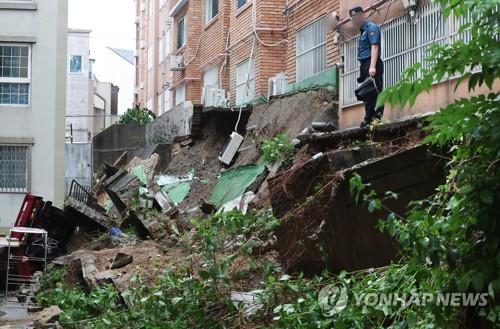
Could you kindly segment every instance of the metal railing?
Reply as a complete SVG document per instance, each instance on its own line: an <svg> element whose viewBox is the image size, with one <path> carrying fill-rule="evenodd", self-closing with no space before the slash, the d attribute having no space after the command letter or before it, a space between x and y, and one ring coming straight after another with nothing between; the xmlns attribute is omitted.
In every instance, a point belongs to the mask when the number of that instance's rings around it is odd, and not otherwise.
<svg viewBox="0 0 500 329"><path fill-rule="evenodd" d="M81 202L89 205L90 204L94 204L95 200L93 196L91 195L90 191L90 187L85 187L80 184L75 180L72 180L70 187L70 189L67 197L70 197Z"/></svg>
<svg viewBox="0 0 500 329"><path fill-rule="evenodd" d="M416 63L421 63L423 68L428 67L430 63L426 60L429 48L433 44L450 44L460 39L468 42L471 37L470 30L458 33L461 26L471 19L450 17L445 19L438 4L431 2L418 8L416 14L417 19L413 22L409 22L406 14L393 19L381 26L382 38L382 58L384 62L384 87L394 86L400 79L402 73ZM344 63L344 69L341 74L342 94L341 106L346 107L358 103L353 91L358 87L357 79L359 75L359 63L357 59L357 51L359 35L344 42L341 47L341 53Z"/></svg>

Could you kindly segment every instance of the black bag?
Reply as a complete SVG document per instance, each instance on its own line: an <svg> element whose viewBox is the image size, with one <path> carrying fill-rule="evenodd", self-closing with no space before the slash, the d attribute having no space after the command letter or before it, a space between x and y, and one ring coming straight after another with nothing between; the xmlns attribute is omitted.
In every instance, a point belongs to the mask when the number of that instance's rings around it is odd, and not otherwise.
<svg viewBox="0 0 500 329"><path fill-rule="evenodd" d="M370 77L367 77L355 90L355 94L358 100L363 102L367 100L371 97L375 96L378 92L374 79Z"/></svg>

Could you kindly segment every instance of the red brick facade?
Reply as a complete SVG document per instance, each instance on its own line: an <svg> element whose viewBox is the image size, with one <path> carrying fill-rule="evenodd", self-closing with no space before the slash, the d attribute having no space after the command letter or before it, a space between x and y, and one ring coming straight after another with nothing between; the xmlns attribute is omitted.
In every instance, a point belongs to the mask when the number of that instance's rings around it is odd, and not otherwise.
<svg viewBox="0 0 500 329"><path fill-rule="evenodd" d="M201 102L204 74L206 70L217 67L219 81L233 104L236 97L236 66L249 59L253 44L254 46L253 58L255 62L255 96L268 96L268 78L285 71L291 84L295 81L295 62L296 58L295 43L296 31L322 16L339 9L339 1L311 0L300 1L287 7L287 0L250 0L238 9L238 0L219 0L218 13L211 21L205 22L205 12L206 0L188 0L171 19L171 44L170 54L175 55L183 55L185 70L168 75L166 63L160 64L159 90L155 94L161 93L161 86L168 84L175 100L175 87L185 84L185 99L197 103ZM147 71L147 49L139 49L138 41L138 83L149 84L155 75ZM177 50L177 20L186 15L187 37L186 45ZM327 64L329 68L339 60L338 48L333 42L333 32L328 32ZM138 103L145 104L150 97L156 98L151 93L139 91ZM154 28L150 22L138 25L138 36ZM170 12L179 2L172 0L167 0L165 7ZM156 6L161 10L159 22L165 22L168 18L160 7ZM255 37L252 16L255 10L255 28L259 39ZM161 0L135 0L146 2L157 2ZM153 106L158 107L159 101L155 101ZM142 12L140 22L144 19L144 12ZM165 76L169 76L170 81L165 81ZM160 28L160 34L164 31Z"/></svg>

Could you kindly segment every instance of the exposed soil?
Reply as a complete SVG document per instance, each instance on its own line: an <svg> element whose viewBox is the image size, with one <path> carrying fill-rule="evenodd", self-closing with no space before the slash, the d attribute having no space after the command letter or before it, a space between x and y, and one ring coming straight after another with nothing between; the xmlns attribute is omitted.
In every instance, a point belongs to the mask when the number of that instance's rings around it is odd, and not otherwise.
<svg viewBox="0 0 500 329"><path fill-rule="evenodd" d="M337 97L334 93L324 89L317 89L298 93L285 97L275 98L268 104L259 105L255 106L249 119L247 125L248 132L235 165L241 165L259 162L261 158L260 145L263 140L273 138L276 134L281 133L285 134L289 139L292 139L306 128L310 127L312 122L318 121L323 122L331 122L333 125L338 126Z"/></svg>

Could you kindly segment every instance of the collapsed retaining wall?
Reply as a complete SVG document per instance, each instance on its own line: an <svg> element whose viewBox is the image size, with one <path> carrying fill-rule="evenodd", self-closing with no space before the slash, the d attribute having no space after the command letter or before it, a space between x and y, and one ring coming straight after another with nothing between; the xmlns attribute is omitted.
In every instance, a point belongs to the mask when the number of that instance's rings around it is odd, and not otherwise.
<svg viewBox="0 0 500 329"><path fill-rule="evenodd" d="M189 100L178 105L160 116L146 126L145 133L146 143L150 145L155 144L168 144L172 143L175 137L182 136L186 136L191 134L191 129L194 106Z"/></svg>
<svg viewBox="0 0 500 329"><path fill-rule="evenodd" d="M285 270L295 270L316 273L326 268L334 272L348 271L385 266L398 258L398 248L395 241L388 235L380 232L376 227L379 219L387 218L388 213L384 211L369 212L365 206L357 204L349 189L349 178L357 172L367 184L383 197L384 191L392 191L399 194L399 198L383 203L398 214L405 214L408 203L413 200L419 200L431 195L444 178L444 161L430 153L425 146L418 146L408 150L384 157L366 161L347 169L339 171L332 166L327 154L321 161L311 160L299 168L293 168L280 174L269 181L270 194L274 213L284 221L277 231L279 253ZM358 160L362 160L365 156L360 156Z"/></svg>
<svg viewBox="0 0 500 329"><path fill-rule="evenodd" d="M104 162L113 163L125 151L132 151L138 148L144 147L146 144L146 136L145 138L146 125L136 124L116 124L111 126L94 137L92 142L93 148L93 166L95 172Z"/></svg>

